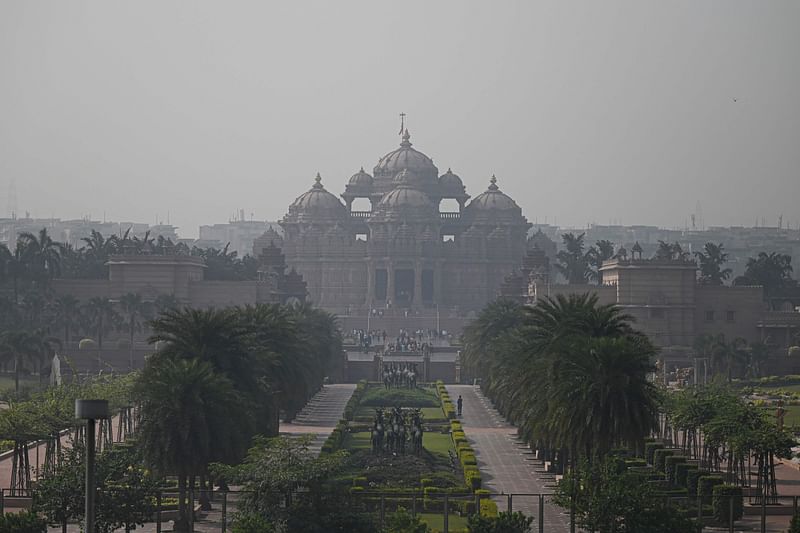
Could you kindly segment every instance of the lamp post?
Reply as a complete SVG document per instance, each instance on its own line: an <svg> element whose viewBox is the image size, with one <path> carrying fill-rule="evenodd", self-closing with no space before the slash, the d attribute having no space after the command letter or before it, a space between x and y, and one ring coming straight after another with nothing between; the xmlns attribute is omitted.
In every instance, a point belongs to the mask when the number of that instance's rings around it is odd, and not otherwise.
<svg viewBox="0 0 800 533"><path fill-rule="evenodd" d="M76 399L75 404L75 418L87 421L86 434L86 481L85 510L85 533L95 533L95 420L109 419L108 401L95 399Z"/></svg>

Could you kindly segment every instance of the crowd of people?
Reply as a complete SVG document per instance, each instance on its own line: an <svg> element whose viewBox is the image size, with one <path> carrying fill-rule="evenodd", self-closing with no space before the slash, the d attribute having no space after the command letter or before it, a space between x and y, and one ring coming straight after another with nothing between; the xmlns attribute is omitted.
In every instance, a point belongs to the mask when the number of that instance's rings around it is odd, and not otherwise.
<svg viewBox="0 0 800 533"><path fill-rule="evenodd" d="M363 352L368 353L373 350L379 351L384 350L390 352L412 352L423 351L436 340L449 337L448 332L434 329L419 329L412 331L401 328L397 336L387 343L388 335L386 330L375 330L353 329L351 335Z"/></svg>

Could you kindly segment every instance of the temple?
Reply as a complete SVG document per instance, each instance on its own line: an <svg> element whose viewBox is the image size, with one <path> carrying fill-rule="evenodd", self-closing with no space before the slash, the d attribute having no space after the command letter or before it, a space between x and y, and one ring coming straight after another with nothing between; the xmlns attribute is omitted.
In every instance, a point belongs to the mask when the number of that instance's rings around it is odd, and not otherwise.
<svg viewBox="0 0 800 533"><path fill-rule="evenodd" d="M281 245L287 261L308 283L309 299L321 306L338 312L356 308L392 308L415 309L439 307L469 311L477 311L495 297L505 277L519 267L530 245L527 236L530 225L515 201L501 191L493 175L486 190L471 200L459 176L449 169L441 174L431 158L413 147L406 128L399 147L380 158L371 175L361 169L350 178L340 199L325 188L319 175L310 189L294 200L280 224L285 229ZM354 202L365 198L369 210L354 210ZM454 210L443 210L443 202L449 200Z"/></svg>

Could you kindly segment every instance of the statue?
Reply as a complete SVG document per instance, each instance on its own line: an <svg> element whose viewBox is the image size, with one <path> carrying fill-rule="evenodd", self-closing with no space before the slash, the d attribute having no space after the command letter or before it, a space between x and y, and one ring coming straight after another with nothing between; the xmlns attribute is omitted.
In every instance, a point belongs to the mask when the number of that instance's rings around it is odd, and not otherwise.
<svg viewBox="0 0 800 533"><path fill-rule="evenodd" d="M375 421L371 430L371 441L373 453L378 454L383 450L384 431L384 425L383 410L379 408L376 411Z"/></svg>

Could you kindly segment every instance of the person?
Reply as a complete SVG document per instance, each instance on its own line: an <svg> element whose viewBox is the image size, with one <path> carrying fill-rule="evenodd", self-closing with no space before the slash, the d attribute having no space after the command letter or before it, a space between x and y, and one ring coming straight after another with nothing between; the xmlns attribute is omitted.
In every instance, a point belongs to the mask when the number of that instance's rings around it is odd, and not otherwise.
<svg viewBox="0 0 800 533"><path fill-rule="evenodd" d="M460 394L457 400L457 409L458 417L461 417L462 413L463 400L461 395Z"/></svg>

